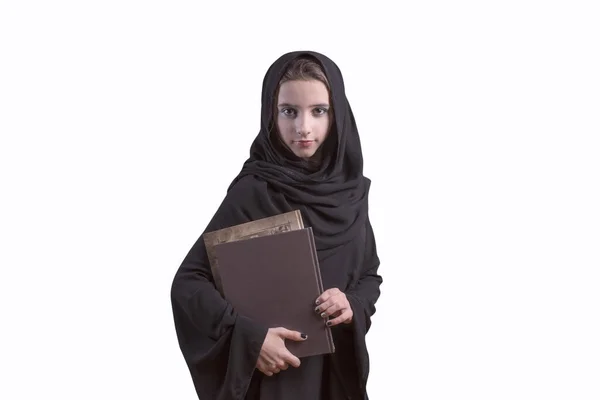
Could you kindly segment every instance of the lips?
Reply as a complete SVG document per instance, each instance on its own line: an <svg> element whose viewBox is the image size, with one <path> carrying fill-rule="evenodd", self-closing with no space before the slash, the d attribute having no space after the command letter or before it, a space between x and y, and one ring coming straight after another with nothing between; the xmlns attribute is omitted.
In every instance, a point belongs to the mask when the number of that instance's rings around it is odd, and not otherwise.
<svg viewBox="0 0 600 400"><path fill-rule="evenodd" d="M314 142L313 140L301 140L296 142L299 146L303 147L307 147L311 146Z"/></svg>

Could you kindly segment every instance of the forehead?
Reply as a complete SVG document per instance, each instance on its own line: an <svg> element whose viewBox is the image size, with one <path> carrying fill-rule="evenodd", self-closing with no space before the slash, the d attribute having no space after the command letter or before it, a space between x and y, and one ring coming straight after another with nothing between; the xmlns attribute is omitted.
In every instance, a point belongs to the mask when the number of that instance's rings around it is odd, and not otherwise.
<svg viewBox="0 0 600 400"><path fill-rule="evenodd" d="M323 82L316 80L293 80L285 82L280 86L278 99L278 103L287 103L302 106L308 106L314 104L329 104L329 93L327 88Z"/></svg>

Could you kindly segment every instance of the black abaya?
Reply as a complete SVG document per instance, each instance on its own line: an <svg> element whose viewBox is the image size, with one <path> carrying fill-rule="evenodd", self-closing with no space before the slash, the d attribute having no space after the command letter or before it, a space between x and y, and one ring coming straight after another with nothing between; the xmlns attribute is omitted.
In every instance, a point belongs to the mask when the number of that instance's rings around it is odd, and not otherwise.
<svg viewBox="0 0 600 400"><path fill-rule="evenodd" d="M369 370L369 360L365 339L377 301L382 280L377 272L379 265L374 235L368 217L368 194L370 181L362 175L362 157L356 125L344 93L343 81L338 67L325 56L311 52L295 52L284 55L270 67L263 85L263 109L261 130L252 147L250 157L232 183L224 200L203 232L207 232L300 208L305 226L313 226L324 288L337 287L346 294L354 314L352 323L332 327L336 349L334 354L304 358L298 369L292 367L271 377L263 375L255 366L268 329L237 313L215 288L202 237L197 240L183 261L173 280L171 295L175 327L181 349L200 400L224 400L367 399L366 386ZM334 144L318 170L307 170L303 163L289 154L281 154L270 141L273 113L273 96L280 78L290 61L301 55L311 56L321 64L329 82L335 117L334 131L330 136Z"/></svg>

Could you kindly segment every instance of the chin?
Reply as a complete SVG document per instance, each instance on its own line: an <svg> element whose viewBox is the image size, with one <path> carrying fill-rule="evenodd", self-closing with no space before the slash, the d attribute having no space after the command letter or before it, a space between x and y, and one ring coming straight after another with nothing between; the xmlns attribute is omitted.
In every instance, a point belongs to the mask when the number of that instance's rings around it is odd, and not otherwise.
<svg viewBox="0 0 600 400"><path fill-rule="evenodd" d="M309 152L297 152L295 153L298 157L306 159L311 158L314 154L316 152L311 151Z"/></svg>

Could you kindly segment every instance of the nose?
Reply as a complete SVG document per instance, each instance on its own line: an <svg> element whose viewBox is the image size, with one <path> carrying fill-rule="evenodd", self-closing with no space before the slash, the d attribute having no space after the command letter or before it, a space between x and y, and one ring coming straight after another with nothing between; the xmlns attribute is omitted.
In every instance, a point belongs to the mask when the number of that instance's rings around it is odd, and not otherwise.
<svg viewBox="0 0 600 400"><path fill-rule="evenodd" d="M309 121L310 116L304 116L302 117L298 117L296 121L296 133L302 136L308 136L311 132Z"/></svg>

